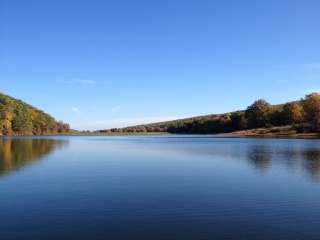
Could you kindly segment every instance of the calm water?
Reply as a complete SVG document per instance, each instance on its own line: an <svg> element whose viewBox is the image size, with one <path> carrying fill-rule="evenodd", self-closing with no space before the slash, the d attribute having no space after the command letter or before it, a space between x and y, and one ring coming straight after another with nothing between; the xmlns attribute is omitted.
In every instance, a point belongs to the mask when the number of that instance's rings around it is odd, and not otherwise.
<svg viewBox="0 0 320 240"><path fill-rule="evenodd" d="M276 239L305 240L320 239L320 140L282 140L191 137L184 137L56 137L50 138L0 139L0 239L108 239L112 240L127 239L149 240L168 239L194 240L209 239Z"/></svg>

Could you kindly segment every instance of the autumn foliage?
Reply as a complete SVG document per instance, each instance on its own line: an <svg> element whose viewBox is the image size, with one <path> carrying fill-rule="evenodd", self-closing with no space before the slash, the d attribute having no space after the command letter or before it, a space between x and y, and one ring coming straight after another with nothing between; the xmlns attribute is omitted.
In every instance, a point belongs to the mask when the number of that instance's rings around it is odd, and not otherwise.
<svg viewBox="0 0 320 240"><path fill-rule="evenodd" d="M0 135L44 135L55 134L65 132L69 132L69 125L62 122L58 122L52 117L48 114L22 101L0 93Z"/></svg>
<svg viewBox="0 0 320 240"><path fill-rule="evenodd" d="M266 128L291 125L297 132L320 132L320 93L311 93L299 101L278 105L272 105L262 99L255 101L252 105L248 106L246 110L216 115L210 115L191 118L165 122L149 124L117 129L106 130L100 131L103 132L138 133L149 132L165 132L183 134L202 134L225 133L241 130L248 130L258 128Z"/></svg>

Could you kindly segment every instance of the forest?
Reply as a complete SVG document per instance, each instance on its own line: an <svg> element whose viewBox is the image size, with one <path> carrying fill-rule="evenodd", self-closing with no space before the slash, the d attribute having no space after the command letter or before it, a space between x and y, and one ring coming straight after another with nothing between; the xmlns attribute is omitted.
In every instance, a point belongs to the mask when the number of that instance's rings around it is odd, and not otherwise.
<svg viewBox="0 0 320 240"><path fill-rule="evenodd" d="M207 134L228 133L238 131L262 128L268 128L285 126L289 126L298 133L320 133L320 93L310 93L300 100L278 105L273 105L262 99L257 100L245 109L233 112L222 114L215 114L190 118L164 122L141 125L122 128L116 128L104 130L99 130L98 133L108 134L117 133L115 134L156 133L191 134ZM70 133L70 129L69 124L60 121L56 121L52 116L22 101L1 93L0 94L0 135L49 135L63 133Z"/></svg>
<svg viewBox="0 0 320 240"><path fill-rule="evenodd" d="M310 93L300 100L278 105L273 105L262 99L257 100L245 110L232 112L223 114L216 114L191 118L177 120L165 122L141 125L123 128L117 128L105 130L100 130L101 133L132 133L165 132L177 134L207 134L228 133L237 131L261 128L268 128L282 126L290 126L298 133L320 133L320 93Z"/></svg>
<svg viewBox="0 0 320 240"><path fill-rule="evenodd" d="M69 125L60 121L56 121L53 117L46 113L22 101L1 93L0 94L0 135L48 135L60 133L68 133L70 129Z"/></svg>

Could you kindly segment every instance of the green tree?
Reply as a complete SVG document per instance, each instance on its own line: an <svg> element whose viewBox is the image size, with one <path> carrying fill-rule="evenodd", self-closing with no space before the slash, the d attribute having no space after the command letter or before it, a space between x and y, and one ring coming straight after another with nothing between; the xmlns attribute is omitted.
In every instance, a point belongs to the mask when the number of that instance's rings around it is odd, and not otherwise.
<svg viewBox="0 0 320 240"><path fill-rule="evenodd" d="M13 117L12 113L4 111L5 112L1 112L0 127L0 135L12 135L12 121Z"/></svg>
<svg viewBox="0 0 320 240"><path fill-rule="evenodd" d="M32 116L27 106L19 102L16 106L14 110L14 116L12 122L12 126L13 130L16 134L23 135L28 135L32 134Z"/></svg>
<svg viewBox="0 0 320 240"><path fill-rule="evenodd" d="M302 102L303 102L303 107L305 114L305 120L311 124L313 129L314 130L319 131L320 129L320 94L318 93L312 93L310 94L305 96L305 97Z"/></svg>
<svg viewBox="0 0 320 240"><path fill-rule="evenodd" d="M283 124L290 125L288 124L300 123L303 119L303 108L301 104L295 103L286 103L283 107L283 108L281 112L281 116Z"/></svg>
<svg viewBox="0 0 320 240"><path fill-rule="evenodd" d="M69 125L64 123L58 123L54 118L40 110L20 100L11 97L4 94L0 93L0 135L10 135L14 134L19 135L30 135L55 134L58 130L65 132L69 132Z"/></svg>
<svg viewBox="0 0 320 240"><path fill-rule="evenodd" d="M254 128L265 127L268 122L269 124L270 114L273 108L272 107L269 103L262 99L261 99L256 101L251 105L249 106L245 112L245 115L248 122L248 127L250 128Z"/></svg>
<svg viewBox="0 0 320 240"><path fill-rule="evenodd" d="M232 130L234 131L242 129L242 119L244 116L245 115L241 112L233 112L230 117L232 122Z"/></svg>

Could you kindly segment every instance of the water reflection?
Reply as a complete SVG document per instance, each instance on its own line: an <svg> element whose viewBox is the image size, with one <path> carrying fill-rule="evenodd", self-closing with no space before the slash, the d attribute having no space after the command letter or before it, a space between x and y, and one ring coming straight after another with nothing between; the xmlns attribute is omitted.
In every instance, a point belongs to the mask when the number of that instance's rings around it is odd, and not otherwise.
<svg viewBox="0 0 320 240"><path fill-rule="evenodd" d="M320 181L320 149L316 147L303 147L299 145L295 146L263 145L247 145L247 155L246 157L249 161L250 165L260 170L266 171L267 170L274 165L285 165L289 171L293 171L298 170L305 172L311 177L315 180Z"/></svg>
<svg viewBox="0 0 320 240"><path fill-rule="evenodd" d="M271 166L272 162L272 152L270 146L266 145L254 145L248 149L247 155L248 159L253 166L258 169L263 171L268 169Z"/></svg>
<svg viewBox="0 0 320 240"><path fill-rule="evenodd" d="M305 168L311 176L317 179L318 180L320 180L320 151L316 149L312 149L304 153L306 159L304 163Z"/></svg>
<svg viewBox="0 0 320 240"><path fill-rule="evenodd" d="M51 153L56 149L62 146L69 142L65 141L52 139L33 139L0 139L0 176L9 173L10 171L17 170Z"/></svg>
<svg viewBox="0 0 320 240"><path fill-rule="evenodd" d="M262 173L275 170L277 168L285 167L288 171L293 173L297 171L306 174L314 180L320 181L320 141L314 140L288 140L274 139L270 140L258 139L235 139L203 138L192 138L184 137L173 139L163 137L160 139L153 139L153 141L145 141L145 139L127 139L134 147L131 148L139 152L160 153L165 156L167 154L171 155L174 154L178 156L206 156L213 159L221 159L221 161L228 161L232 159L238 161L245 161L252 167L259 170Z"/></svg>
<svg viewBox="0 0 320 240"><path fill-rule="evenodd" d="M155 158L159 156L187 156L192 157L205 156L223 161L228 161L233 160L245 162L262 173L273 170L280 167L284 167L290 172L300 171L301 173L306 174L314 180L320 181L320 142L315 140L311 141L297 140L293 141L287 140L254 140L239 139L181 138L174 139L165 137L159 138L142 138L84 138L83 141L87 141L97 148L97 152L104 154L110 154L115 151L118 152L129 152L133 154L150 154L150 156ZM70 139L66 140L33 138L29 139L0 139L0 176L29 164L49 154L68 143ZM100 145L102 141L106 142Z"/></svg>
<svg viewBox="0 0 320 240"><path fill-rule="evenodd" d="M184 239L252 239L261 240L280 239L287 240L298 239L319 240L320 195L319 186L309 179L320 180L320 140L286 140L189 138L107 137L56 137L50 140L43 139L0 141L0 174L22 167L45 156L66 143L53 139L66 139L71 143L65 151L57 151L41 163L39 168L29 167L7 178L1 178L0 191L0 210L2 222L0 226L1 239L90 239L94 236L99 239Z"/></svg>
<svg viewBox="0 0 320 240"><path fill-rule="evenodd" d="M210 143L192 144L186 143L174 144L161 147L173 152L181 154L186 153L189 155L205 155L217 159L223 159L223 161L227 161L231 159L239 161L245 161L252 167L263 173L279 167L284 166L289 172L299 171L305 173L314 180L319 181L320 183L320 151L319 142L315 141L296 140L296 141L277 140L267 141L261 140L257 142L253 142L249 139L248 141L236 139L219 140L213 139Z"/></svg>

